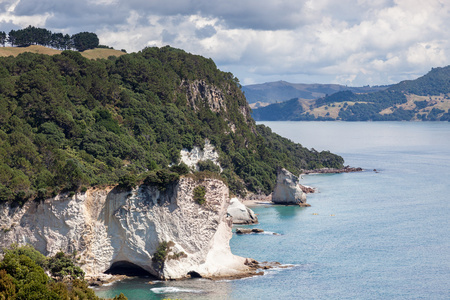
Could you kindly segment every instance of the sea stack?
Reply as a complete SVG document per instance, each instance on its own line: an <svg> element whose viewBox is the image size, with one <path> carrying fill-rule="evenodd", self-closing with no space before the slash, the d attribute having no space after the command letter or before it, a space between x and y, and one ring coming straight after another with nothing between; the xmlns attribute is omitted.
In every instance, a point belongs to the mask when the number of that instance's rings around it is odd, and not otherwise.
<svg viewBox="0 0 450 300"><path fill-rule="evenodd" d="M306 194L302 190L301 186L299 183L299 178L287 170L283 168L277 168L277 181L272 196L272 202L276 204L294 205L307 206L311 206L308 204L306 204Z"/></svg>
<svg viewBox="0 0 450 300"><path fill-rule="evenodd" d="M227 213L232 216L233 224L256 224L258 223L258 219L256 215L251 209L247 207L241 202L240 202L238 198L231 198L230 201L230 205L228 206Z"/></svg>

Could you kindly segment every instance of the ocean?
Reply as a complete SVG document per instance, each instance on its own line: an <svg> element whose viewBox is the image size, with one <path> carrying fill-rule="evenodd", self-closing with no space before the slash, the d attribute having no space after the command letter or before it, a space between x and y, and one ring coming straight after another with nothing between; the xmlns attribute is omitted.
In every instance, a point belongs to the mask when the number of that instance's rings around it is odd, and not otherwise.
<svg viewBox="0 0 450 300"><path fill-rule="evenodd" d="M262 276L230 281L214 281L199 279L148 284L149 279L139 278L120 281L105 287L95 288L97 296L110 297L122 292L130 299L358 299L450 299L450 122L260 122L279 134L305 146L319 151L328 150L343 156L347 165L364 168L363 172L340 174L320 174L304 176L300 183L318 188L318 193L308 195L307 201L312 207L274 206L260 206L251 208L258 214L260 224L246 227L262 228L269 234L233 235L230 245L234 254L262 261L276 261L293 267L269 270Z"/></svg>

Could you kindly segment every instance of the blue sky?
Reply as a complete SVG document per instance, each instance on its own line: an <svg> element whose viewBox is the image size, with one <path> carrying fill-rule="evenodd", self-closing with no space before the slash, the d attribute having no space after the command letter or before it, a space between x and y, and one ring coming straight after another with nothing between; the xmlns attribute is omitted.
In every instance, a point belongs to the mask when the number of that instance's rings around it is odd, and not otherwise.
<svg viewBox="0 0 450 300"><path fill-rule="evenodd" d="M31 25L70 34L86 31L98 33L100 43L133 52L138 51L148 46L172 46L213 59L221 70L232 72L243 85L281 80L297 83L336 83L354 86L390 84L409 79L414 79L426 73L433 67L442 67L450 64L450 0L444 0L256 0L121 0L0 0L0 30L8 32Z"/></svg>

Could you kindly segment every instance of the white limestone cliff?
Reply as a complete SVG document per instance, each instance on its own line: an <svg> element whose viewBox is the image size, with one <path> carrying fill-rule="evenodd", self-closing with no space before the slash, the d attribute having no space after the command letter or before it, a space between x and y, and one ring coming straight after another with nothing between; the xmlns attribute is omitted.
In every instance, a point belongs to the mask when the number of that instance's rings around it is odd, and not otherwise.
<svg viewBox="0 0 450 300"><path fill-rule="evenodd" d="M206 277L216 277L239 276L250 271L247 265L247 259L233 255L230 250L229 241L232 235L231 228L231 218L226 214L229 203L229 194L227 186L221 181L207 178L199 183L190 178L181 178L179 182L168 187L164 193L155 187L141 186L131 191L119 191L113 188L99 189L91 189L84 193L69 197L59 195L42 203L28 202L21 208L11 208L7 205L0 205L0 247L5 247L13 243L23 244L30 243L44 255L53 255L61 250L68 253L76 252L83 269L88 277L97 276L108 270L116 263L130 263L138 266L162 279L173 279L189 277L188 273ZM169 257L179 257L166 260L160 269L152 260L160 242L171 242ZM206 188L206 204L198 205L193 199L193 189L200 184Z"/></svg>
<svg viewBox="0 0 450 300"><path fill-rule="evenodd" d="M227 210L228 214L232 217L233 223L234 224L254 224L258 223L258 219L256 215L251 209L247 207L241 202L240 202L238 198L233 198L231 199L230 200L230 204Z"/></svg>
<svg viewBox="0 0 450 300"><path fill-rule="evenodd" d="M302 205L306 206L306 194L302 190L301 186L299 183L299 178L287 170L283 168L279 168L277 171L277 181L272 196L272 202L279 204L293 204Z"/></svg>
<svg viewBox="0 0 450 300"><path fill-rule="evenodd" d="M193 147L190 151L187 149L182 149L180 153L181 161L191 168L198 171L198 167L197 163L200 161L204 161L211 160L215 164L220 167L219 160L219 155L213 146L207 138L203 149L197 146Z"/></svg>

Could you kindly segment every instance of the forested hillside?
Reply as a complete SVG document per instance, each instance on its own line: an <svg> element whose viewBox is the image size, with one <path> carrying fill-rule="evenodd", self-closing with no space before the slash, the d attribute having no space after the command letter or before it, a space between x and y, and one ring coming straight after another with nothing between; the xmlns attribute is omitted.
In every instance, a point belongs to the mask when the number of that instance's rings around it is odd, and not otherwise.
<svg viewBox="0 0 450 300"><path fill-rule="evenodd" d="M142 181L161 184L174 180L187 172L186 166L168 166L180 162L180 149L203 145L208 138L219 152L222 169L220 176L227 182L234 193L242 194L246 191L270 193L275 183L276 166L284 166L297 174L302 169L325 167L341 167L344 159L331 153L311 151L272 133L269 128L255 125L237 79L232 74L219 71L212 60L189 54L179 49L165 48L147 48L140 52L99 60L85 59L80 53L67 50L52 56L24 52L16 57L0 57L0 200L20 203L30 199L40 200L62 191L83 191L90 186L113 185L118 183L126 189ZM202 168L207 171L220 172L206 163Z"/></svg>
<svg viewBox="0 0 450 300"><path fill-rule="evenodd" d="M256 120L313 120L378 121L418 120L427 121L450 121L450 66L442 68L434 68L427 74L415 80L403 81L382 91L367 93L355 93L349 90L340 92L308 102L300 99L292 99L286 102L274 104L253 110L253 115Z"/></svg>

